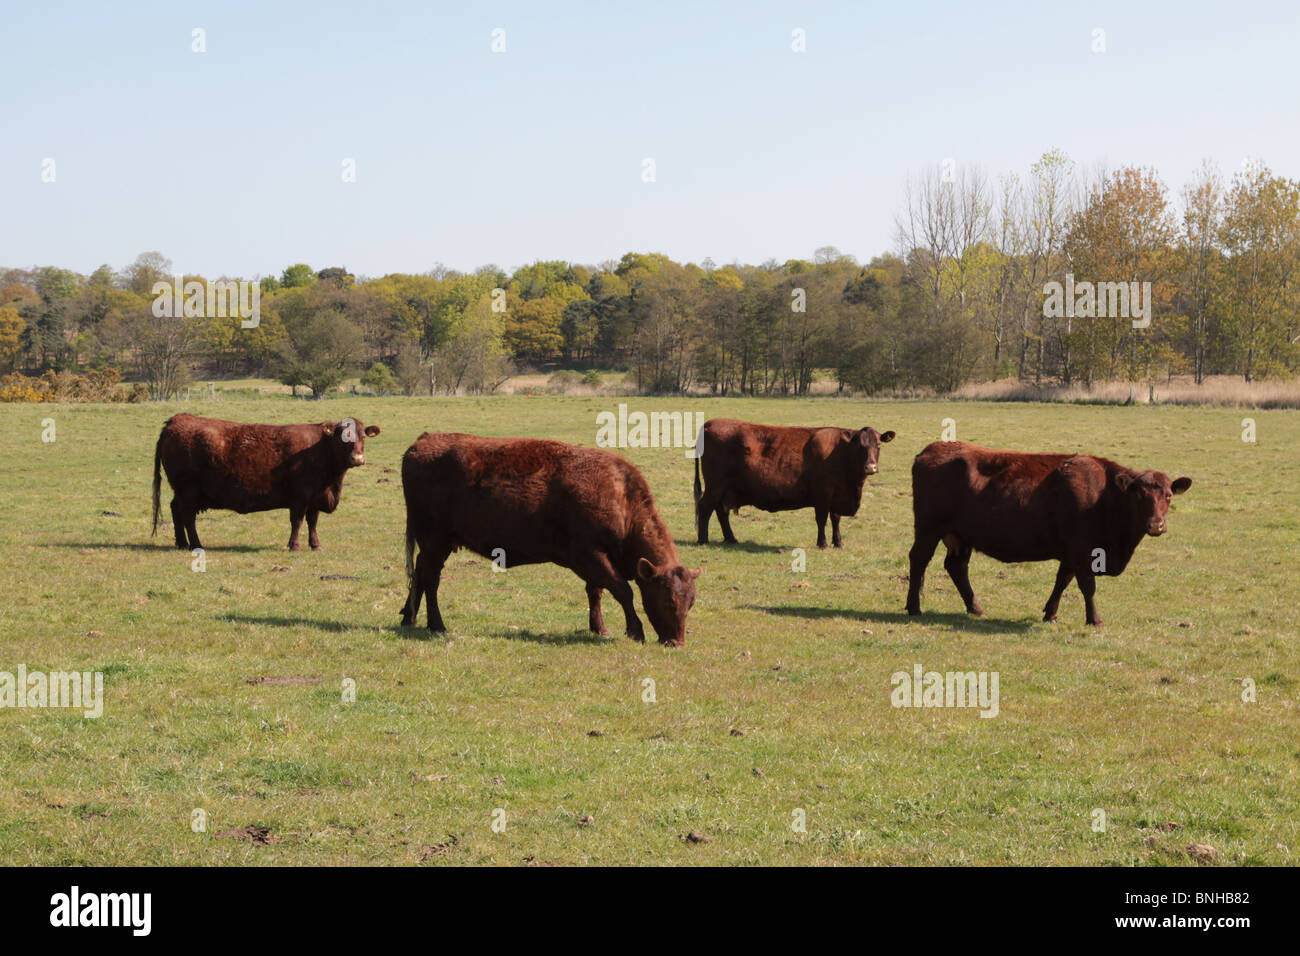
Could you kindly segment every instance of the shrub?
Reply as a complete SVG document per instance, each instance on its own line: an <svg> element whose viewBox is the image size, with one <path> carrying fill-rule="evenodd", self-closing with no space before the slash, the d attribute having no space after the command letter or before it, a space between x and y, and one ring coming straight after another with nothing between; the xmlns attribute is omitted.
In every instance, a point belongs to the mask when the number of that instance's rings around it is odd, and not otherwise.
<svg viewBox="0 0 1300 956"><path fill-rule="evenodd" d="M118 386L121 380L121 373L115 367L101 370L92 370L83 375L67 371L47 371L39 378L29 378L19 373L12 373L0 379L0 402L119 402L127 400L128 396Z"/></svg>
<svg viewBox="0 0 1300 956"><path fill-rule="evenodd" d="M401 387L400 383L386 365L380 362L375 362L360 379L360 384L378 395L385 395L397 392Z"/></svg>

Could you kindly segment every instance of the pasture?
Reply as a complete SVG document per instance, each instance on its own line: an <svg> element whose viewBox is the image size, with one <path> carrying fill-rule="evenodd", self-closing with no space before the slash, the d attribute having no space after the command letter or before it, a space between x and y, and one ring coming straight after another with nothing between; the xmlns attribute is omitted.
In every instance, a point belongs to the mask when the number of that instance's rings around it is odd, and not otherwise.
<svg viewBox="0 0 1300 956"><path fill-rule="evenodd" d="M316 402L270 397L131 406L0 406L9 451L0 462L0 669L102 671L105 709L97 720L72 710L0 709L0 857L10 864L1189 864L1188 843L1211 844L1227 864L1292 864L1300 852L1300 671L1298 414L1237 409L839 400L658 399L512 396L446 399L342 397ZM622 401L634 410L681 410L781 424L831 424L896 429L839 551L817 551L811 510L773 515L746 509L732 520L740 545L695 545L691 462L679 448L622 450L646 475L687 567L704 567L683 650L624 639L615 603L605 596L611 639L588 634L582 582L553 565L493 572L489 561L461 552L450 557L440 592L448 635L396 626L405 595L399 456L424 429L553 438L594 446L597 414ZM970 575L987 617L968 619L937 555L929 570L920 619L903 614L911 530L910 461L948 417L962 440L1033 451L1085 451L1195 479L1171 509L1168 535L1142 542L1125 574L1098 582L1103 629L1085 628L1078 587L1067 590L1057 624L1040 623L1054 564L1001 565L977 554ZM292 422L356 416L384 431L366 443L367 465L348 474L339 511L320 519L321 552L287 552L288 512L200 515L206 570L172 546L169 521L149 539L149 491L154 443L164 419L181 410L241 421ZM891 707L891 674L924 670L999 673L1000 713L986 720L973 709ZM1257 442L1242 441L1242 418L1256 420ZM792 571L793 548L806 549L806 572ZM55 419L55 441L41 441L44 418ZM355 702L343 700L344 679L355 682Z"/></svg>

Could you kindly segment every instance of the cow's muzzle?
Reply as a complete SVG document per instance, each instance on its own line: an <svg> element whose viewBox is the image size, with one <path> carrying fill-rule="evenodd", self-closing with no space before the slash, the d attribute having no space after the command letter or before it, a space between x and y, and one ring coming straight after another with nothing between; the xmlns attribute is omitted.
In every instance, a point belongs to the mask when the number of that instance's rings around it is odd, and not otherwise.
<svg viewBox="0 0 1300 956"><path fill-rule="evenodd" d="M1167 531L1167 524L1163 521L1150 523L1148 527L1148 534L1153 537L1162 535Z"/></svg>
<svg viewBox="0 0 1300 956"><path fill-rule="evenodd" d="M364 465L365 462L364 455L354 454L351 457L351 466L359 466Z"/></svg>
<svg viewBox="0 0 1300 956"><path fill-rule="evenodd" d="M878 473L879 469L878 465L870 465L870 464L866 466L865 473L868 475L874 475Z"/></svg>

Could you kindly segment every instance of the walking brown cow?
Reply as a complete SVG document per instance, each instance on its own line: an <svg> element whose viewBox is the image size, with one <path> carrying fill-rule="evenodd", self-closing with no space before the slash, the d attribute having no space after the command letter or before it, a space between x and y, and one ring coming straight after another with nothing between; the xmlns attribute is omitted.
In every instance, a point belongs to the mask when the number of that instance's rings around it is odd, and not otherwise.
<svg viewBox="0 0 1300 956"><path fill-rule="evenodd" d="M910 554L910 577L906 608L909 614L919 614L924 572L940 540L948 547L944 565L971 614L983 614L969 582L968 565L973 550L1004 562L1059 561L1057 580L1043 612L1045 621L1055 620L1061 595L1072 579L1076 579L1085 601L1086 624L1101 625L1094 600L1096 575L1118 576L1125 569L1143 536L1164 534L1171 496L1185 492L1192 485L1189 477L1172 480L1160 471L1137 471L1103 458L1086 455L1032 454L989 449L960 442L932 442L915 458L912 473L915 538Z"/></svg>
<svg viewBox="0 0 1300 956"><path fill-rule="evenodd" d="M212 509L232 510L241 514L285 508L290 510L291 530L288 549L299 550L298 536L303 517L307 520L310 547L318 550L317 522L320 512L332 513L339 503L343 476L349 468L364 464L364 439L381 433L379 426L364 426L355 418L317 424L270 425L237 423L179 413L166 422L156 443L153 482L153 534L159 525L161 474L164 470L174 493L171 508L177 549L201 548L195 525L197 513Z"/></svg>
<svg viewBox="0 0 1300 956"><path fill-rule="evenodd" d="M729 513L747 505L771 512L813 508L818 530L817 547L826 548L825 526L828 515L831 520L833 546L841 548L840 518L857 514L866 477L878 473L880 445L895 439L893 430L881 433L870 427L854 430L832 427L815 428L774 426L724 419L711 419L702 427L696 460L694 492L696 503L698 543L708 544L710 515L716 513L726 543L736 543L729 521ZM705 486L701 489L701 467Z"/></svg>
<svg viewBox="0 0 1300 956"><path fill-rule="evenodd" d="M687 570L681 565L674 541L658 513L646 481L637 469L616 454L546 440L489 438L460 434L425 433L404 453L401 473L407 510L406 559L410 590L401 620L404 626L414 625L422 597L427 599L427 620L430 631L446 630L437 600L441 571L449 554L460 547L504 561L506 567L552 562L575 572L586 584L591 632L607 635L601 611L601 590L609 590L625 612L627 635L640 642L645 639L628 581L636 580L647 614L661 644L683 646L686 616L695 601L695 581L701 569Z"/></svg>

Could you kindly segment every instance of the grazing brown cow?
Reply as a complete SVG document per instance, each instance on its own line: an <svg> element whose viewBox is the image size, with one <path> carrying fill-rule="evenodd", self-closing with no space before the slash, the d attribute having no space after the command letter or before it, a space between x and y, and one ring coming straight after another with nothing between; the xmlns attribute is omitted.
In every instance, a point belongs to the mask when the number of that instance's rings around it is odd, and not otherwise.
<svg viewBox="0 0 1300 956"><path fill-rule="evenodd" d="M505 560L505 567L551 562L574 571L587 585L590 631L607 636L600 605L602 589L608 589L624 609L627 635L640 642L645 639L628 581L637 581L647 615L662 644L679 647L685 643L685 619L696 598L695 581L701 570L688 571L680 563L674 541L658 513L646 481L637 469L616 454L546 440L489 438L460 434L425 433L405 452L401 469L407 512L406 559L410 591L401 619L404 626L414 625L422 596L427 598L427 620L430 631L446 630L438 604L439 575L450 552L462 547L484 556Z"/></svg>
<svg viewBox="0 0 1300 956"><path fill-rule="evenodd" d="M289 508L292 531L287 548L297 551L300 522L306 517L311 549L320 548L316 527L320 511L332 513L339 503L344 472L364 463L364 439L381 433L379 426L364 426L354 417L335 422L285 425L245 424L181 414L167 420L156 444L153 483L153 533L159 525L161 467L174 491L171 507L177 549L201 548L195 525L197 513L211 509L233 510L241 514Z"/></svg>
<svg viewBox="0 0 1300 956"><path fill-rule="evenodd" d="M1187 491L1192 480L1184 476L1172 481L1161 471L1135 471L1109 460L1088 455L1034 454L995 450L959 442L933 442L916 457L912 471L915 541L910 553L910 578L906 609L910 615L920 614L920 594L926 568L940 540L948 547L944 565L971 614L983 614L969 582L968 565L973 550L1004 562L1059 561L1056 583L1044 609L1044 621L1055 620L1061 595L1074 577L1085 600L1086 624L1101 625L1094 601L1096 575L1118 576L1126 567L1143 535L1163 535L1171 496Z"/></svg>
<svg viewBox="0 0 1300 956"><path fill-rule="evenodd" d="M834 547L841 547L840 518L857 514L866 477L878 473L880 445L895 438L893 430L880 433L869 427L854 430L832 427L815 428L774 426L714 418L703 425L697 449L694 489L699 543L708 544L710 515L716 513L726 543L736 543L728 514L747 504L769 512L814 508L818 531L817 547L826 548L825 523L831 517ZM701 490L701 466L706 484Z"/></svg>

